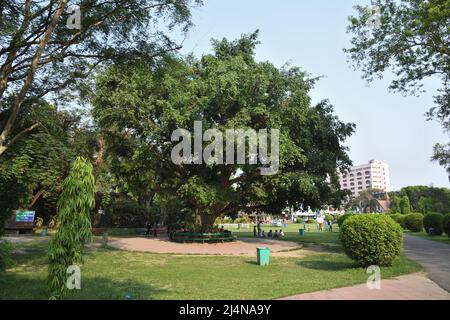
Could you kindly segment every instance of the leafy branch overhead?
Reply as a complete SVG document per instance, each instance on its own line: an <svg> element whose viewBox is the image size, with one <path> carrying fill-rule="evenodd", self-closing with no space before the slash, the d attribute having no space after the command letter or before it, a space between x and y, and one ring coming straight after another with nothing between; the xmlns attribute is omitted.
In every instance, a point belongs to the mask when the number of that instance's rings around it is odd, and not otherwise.
<svg viewBox="0 0 450 320"><path fill-rule="evenodd" d="M351 47L344 50L352 62L355 69L360 69L363 73L363 78L370 82L376 77L381 78L386 71L390 70L395 74L389 89L407 94L418 94L423 91L424 81L428 78L437 79L441 84L435 97L435 104L426 115L431 119L435 118L441 122L446 131L450 132L450 2L446 0L404 0L400 1L388 0L374 0L371 7L355 6L358 15L349 18L348 32L352 34ZM450 176L450 144L445 145L437 144L434 148L433 159L446 168Z"/></svg>

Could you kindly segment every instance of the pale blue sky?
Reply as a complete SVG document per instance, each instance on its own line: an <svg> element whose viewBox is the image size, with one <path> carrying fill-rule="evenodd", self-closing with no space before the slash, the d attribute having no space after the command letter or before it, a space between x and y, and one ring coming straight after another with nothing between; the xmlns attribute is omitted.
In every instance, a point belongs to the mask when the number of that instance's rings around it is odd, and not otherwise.
<svg viewBox="0 0 450 320"><path fill-rule="evenodd" d="M347 141L354 164L362 164L371 159L379 159L385 161L390 167L392 184L395 190L408 185L430 185L448 187L449 183L445 170L436 163L430 162L432 147L436 142L446 142L448 139L437 122L426 121L424 114L432 105L432 96L439 83L431 81L427 83L428 92L420 97L404 97L400 94L388 92L389 74L382 80L378 80L367 86L359 71L352 71L342 50L349 45L350 35L346 34L347 17L353 13L353 5L371 3L366 0L282 0L278 1L258 0L204 0L204 6L193 10L193 20L195 25L184 42L183 54L193 52L197 55L211 51L210 38L221 38L236 39L243 33L249 33L260 28L260 44L256 51L258 60L271 62L280 67L287 62L299 66L315 76L325 76L317 85L312 94L313 102L328 98L335 107L336 112L341 119L357 124L356 133Z"/></svg>

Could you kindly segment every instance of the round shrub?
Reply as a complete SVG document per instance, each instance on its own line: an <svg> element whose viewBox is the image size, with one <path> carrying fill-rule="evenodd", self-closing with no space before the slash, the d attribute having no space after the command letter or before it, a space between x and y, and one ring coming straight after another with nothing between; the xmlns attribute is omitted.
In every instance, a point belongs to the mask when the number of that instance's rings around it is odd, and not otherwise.
<svg viewBox="0 0 450 320"><path fill-rule="evenodd" d="M317 223L315 219L309 218L306 223L309 224L316 224Z"/></svg>
<svg viewBox="0 0 450 320"><path fill-rule="evenodd" d="M449 213L445 215L443 221L443 226L444 232L448 235L446 236L450 237L450 213Z"/></svg>
<svg viewBox="0 0 450 320"><path fill-rule="evenodd" d="M403 240L403 230L395 221L386 215L370 214L363 214L361 215L353 215L347 218L340 228L340 232L339 237L345 251L348 256L362 266L376 265L383 266L389 266L400 254L402 250Z"/></svg>
<svg viewBox="0 0 450 320"><path fill-rule="evenodd" d="M329 214L328 213L325 217L325 221L331 222L329 221L333 222L334 220L334 219L333 215Z"/></svg>
<svg viewBox="0 0 450 320"><path fill-rule="evenodd" d="M400 214L391 214L393 215L388 215L403 228L406 228L405 223L405 221L406 215Z"/></svg>
<svg viewBox="0 0 450 320"><path fill-rule="evenodd" d="M418 213L410 213L412 214L407 214L404 219L406 219L404 221L405 227L409 230L413 232L418 232L422 231L423 227L423 220L424 218L422 214Z"/></svg>
<svg viewBox="0 0 450 320"><path fill-rule="evenodd" d="M443 215L439 213L430 213L426 215L425 215L423 219L423 222L426 232L433 235L441 235L443 232Z"/></svg>
<svg viewBox="0 0 450 320"><path fill-rule="evenodd" d="M342 227L342 225L346 219L354 215L353 213L347 213L343 215L342 215L337 218L337 222L340 228L341 225Z"/></svg>

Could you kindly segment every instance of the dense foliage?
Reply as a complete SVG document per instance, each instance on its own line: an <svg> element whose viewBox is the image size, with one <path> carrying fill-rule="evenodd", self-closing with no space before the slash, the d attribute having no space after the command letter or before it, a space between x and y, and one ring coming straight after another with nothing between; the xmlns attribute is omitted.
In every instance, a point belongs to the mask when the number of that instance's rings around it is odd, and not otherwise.
<svg viewBox="0 0 450 320"><path fill-rule="evenodd" d="M431 212L436 212L445 213L450 212L450 189L446 188L441 188L425 186L410 186L400 189L400 195L409 197L408 198L413 211L418 212L426 213Z"/></svg>
<svg viewBox="0 0 450 320"><path fill-rule="evenodd" d="M400 214L391 214L390 217L401 226L403 227L401 228L406 228L406 227L405 223L406 215Z"/></svg>
<svg viewBox="0 0 450 320"><path fill-rule="evenodd" d="M423 230L424 224L424 216L420 213L410 213L405 216L404 220L404 224L407 229L413 232L419 232Z"/></svg>
<svg viewBox="0 0 450 320"><path fill-rule="evenodd" d="M342 226L345 220L354 215L355 214L349 213L345 213L345 214L340 216L337 218L337 222L340 227Z"/></svg>
<svg viewBox="0 0 450 320"><path fill-rule="evenodd" d="M446 233L449 238L450 238L450 213L449 213L444 216L443 221L442 223L444 232Z"/></svg>
<svg viewBox="0 0 450 320"><path fill-rule="evenodd" d="M430 213L426 215L425 215L423 219L423 221L424 227L426 232L432 235L440 235L444 232L443 225L443 221L444 217L442 214L438 213Z"/></svg>
<svg viewBox="0 0 450 320"><path fill-rule="evenodd" d="M348 256L362 266L378 265L379 266L390 266L397 257L401 254L403 243L403 229L394 221L389 216L374 214L365 214L363 215L355 215L347 218L340 228L340 232L339 237L345 251Z"/></svg>

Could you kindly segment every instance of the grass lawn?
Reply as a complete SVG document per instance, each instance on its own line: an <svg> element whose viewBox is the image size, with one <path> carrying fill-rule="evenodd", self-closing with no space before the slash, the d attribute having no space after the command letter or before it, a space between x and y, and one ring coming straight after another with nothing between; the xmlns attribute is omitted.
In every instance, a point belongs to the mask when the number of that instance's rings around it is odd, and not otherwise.
<svg viewBox="0 0 450 320"><path fill-rule="evenodd" d="M98 247L87 250L85 263L81 269L81 290L66 298L79 299L125 299L126 295L131 295L133 299L270 299L302 293L352 285L365 282L368 276L365 269L357 266L342 253L322 253L300 258L272 257L269 266L258 266L255 262L255 258L248 257L177 255L143 253L114 250L104 247ZM13 245L15 252L13 256L14 263L4 272L0 272L0 299L48 299L49 295L46 286L46 243L27 242ZM382 278L392 277L421 270L418 264L402 257L392 267L382 268ZM330 239L334 239L334 235L330 235Z"/></svg>
<svg viewBox="0 0 450 320"><path fill-rule="evenodd" d="M443 243L448 244L450 245L450 237L449 237L445 234L438 236L431 236L424 231L418 232L405 231L405 233L409 235L421 237L426 239Z"/></svg>
<svg viewBox="0 0 450 320"><path fill-rule="evenodd" d="M309 231L306 231L303 236L299 236L299 229L303 228L303 224L288 224L287 228L281 227L274 227L267 225L262 225L262 230L264 230L266 234L271 230L275 231L275 229L279 230L282 229L285 234L285 237L279 239L284 240L291 241L307 245L308 244L319 244L329 248L340 248L338 225L337 224L333 225L333 232L325 231L317 231L315 225L312 225ZM253 227L250 229L245 229L237 230L239 229L227 228L239 237L253 237Z"/></svg>

